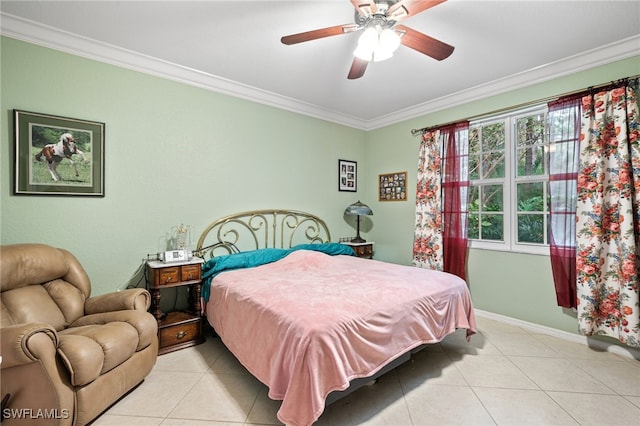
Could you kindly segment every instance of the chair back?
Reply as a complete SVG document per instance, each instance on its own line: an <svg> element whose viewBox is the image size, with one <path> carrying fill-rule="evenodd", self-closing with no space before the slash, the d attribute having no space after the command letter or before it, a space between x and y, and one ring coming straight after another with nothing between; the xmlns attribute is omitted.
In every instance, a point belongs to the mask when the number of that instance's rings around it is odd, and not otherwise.
<svg viewBox="0 0 640 426"><path fill-rule="evenodd" d="M68 251L42 244L17 244L0 246L0 323L4 326L22 323L46 323L60 331L84 314L84 304L86 299L90 297L91 287L88 275L75 257Z"/></svg>

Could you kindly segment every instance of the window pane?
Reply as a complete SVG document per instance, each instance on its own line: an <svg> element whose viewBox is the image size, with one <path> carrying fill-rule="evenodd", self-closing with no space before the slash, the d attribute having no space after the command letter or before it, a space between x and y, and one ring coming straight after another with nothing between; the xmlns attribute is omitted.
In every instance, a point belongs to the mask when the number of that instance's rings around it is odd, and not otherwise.
<svg viewBox="0 0 640 426"><path fill-rule="evenodd" d="M477 186L472 186L470 187L469 196L469 211L479 211L480 203L479 194L481 189Z"/></svg>
<svg viewBox="0 0 640 426"><path fill-rule="evenodd" d="M516 120L516 134L517 176L528 176L545 174L544 163L544 129L545 127L544 114L536 114L531 116L521 117Z"/></svg>
<svg viewBox="0 0 640 426"><path fill-rule="evenodd" d="M517 148L527 147L544 144L544 128L545 126L543 114L534 114L536 115L518 118L516 123L517 131Z"/></svg>
<svg viewBox="0 0 640 426"><path fill-rule="evenodd" d="M469 178L472 180L491 178L503 178L505 175L504 154L505 144L505 122L502 121L482 126L477 126L470 128L468 133L469 143Z"/></svg>
<svg viewBox="0 0 640 426"><path fill-rule="evenodd" d="M517 176L528 176L543 175L545 174L544 163L544 150L543 146L535 146L522 149L517 149Z"/></svg>
<svg viewBox="0 0 640 426"><path fill-rule="evenodd" d="M503 120L499 122L488 125L482 127L482 145L483 151L503 150L505 145L505 124Z"/></svg>
<svg viewBox="0 0 640 426"><path fill-rule="evenodd" d="M519 183L517 186L517 211L536 212L544 212L544 182L529 182L527 183Z"/></svg>
<svg viewBox="0 0 640 426"><path fill-rule="evenodd" d="M469 158L469 179L472 180L476 180L480 178L480 175L479 170L481 162L480 161L480 156L478 155L470 155Z"/></svg>
<svg viewBox="0 0 640 426"><path fill-rule="evenodd" d="M482 191L482 201L481 211L503 212L503 185L484 185L481 187Z"/></svg>
<svg viewBox="0 0 640 426"><path fill-rule="evenodd" d="M482 178L503 178L505 175L504 151L500 152L488 152L483 153Z"/></svg>
<svg viewBox="0 0 640 426"><path fill-rule="evenodd" d="M479 229L480 223L479 218L479 214L475 213L469 213L468 237L468 238L473 239L478 239L479 237Z"/></svg>
<svg viewBox="0 0 640 426"><path fill-rule="evenodd" d="M481 217L481 238L485 240L504 241L503 222L503 214L483 214Z"/></svg>
<svg viewBox="0 0 640 426"><path fill-rule="evenodd" d="M525 243L533 243L544 244L544 214L518 214L517 222L518 234L518 242Z"/></svg>
<svg viewBox="0 0 640 426"><path fill-rule="evenodd" d="M479 127L469 128L469 179L474 180L479 179L480 154L479 135Z"/></svg>

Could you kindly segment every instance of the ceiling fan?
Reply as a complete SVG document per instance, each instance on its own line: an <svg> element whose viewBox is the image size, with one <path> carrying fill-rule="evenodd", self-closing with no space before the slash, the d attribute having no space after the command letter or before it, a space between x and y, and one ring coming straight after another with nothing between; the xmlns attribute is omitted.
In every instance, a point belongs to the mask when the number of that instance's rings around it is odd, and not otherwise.
<svg viewBox="0 0 640 426"><path fill-rule="evenodd" d="M358 41L358 45L354 53L354 58L348 75L348 79L356 79L363 76L370 61L379 61L390 58L394 52L401 44L437 60L444 60L452 54L454 47L396 22L409 18L447 0L404 0L374 1L350 0L355 9L355 23L335 26L284 36L280 39L282 43L288 45L364 30Z"/></svg>

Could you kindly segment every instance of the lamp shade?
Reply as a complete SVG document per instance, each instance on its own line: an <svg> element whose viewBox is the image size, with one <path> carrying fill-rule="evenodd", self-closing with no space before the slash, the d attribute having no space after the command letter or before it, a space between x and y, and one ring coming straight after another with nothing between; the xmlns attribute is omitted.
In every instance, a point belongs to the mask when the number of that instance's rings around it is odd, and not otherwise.
<svg viewBox="0 0 640 426"><path fill-rule="evenodd" d="M350 215L373 215L373 213L370 207L365 204L364 204L358 200L357 202L352 204L345 209L345 214Z"/></svg>
<svg viewBox="0 0 640 426"><path fill-rule="evenodd" d="M371 61L373 57L374 52L379 44L379 39L378 32L375 27L368 27L362 34L359 38L357 47L355 51L354 50L354 55L359 58L366 61Z"/></svg>
<svg viewBox="0 0 640 426"><path fill-rule="evenodd" d="M382 49L391 53L395 52L399 47L401 43L400 37L392 28L386 28L381 31L379 38L379 49Z"/></svg>
<svg viewBox="0 0 640 426"><path fill-rule="evenodd" d="M363 243L367 241L360 237L360 216L365 215L373 215L373 213L369 206L363 203L358 200L357 202L352 204L345 209L345 215L356 215L357 231L357 236L350 241L353 243Z"/></svg>

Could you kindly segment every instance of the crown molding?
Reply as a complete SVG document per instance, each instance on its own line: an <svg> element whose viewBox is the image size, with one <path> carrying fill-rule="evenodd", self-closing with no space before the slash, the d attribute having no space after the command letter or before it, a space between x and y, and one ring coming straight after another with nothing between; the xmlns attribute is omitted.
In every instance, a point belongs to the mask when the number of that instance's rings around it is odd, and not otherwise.
<svg viewBox="0 0 640 426"><path fill-rule="evenodd" d="M98 41L6 13L0 12L0 34L12 38L93 60L159 77L208 90L328 121L366 131L366 121L354 117L336 113L317 106L200 71Z"/></svg>
<svg viewBox="0 0 640 426"><path fill-rule="evenodd" d="M599 66L640 55L640 34L551 63L462 91L426 102L379 118L369 123L367 130L372 130L439 111L482 99L545 82Z"/></svg>
<svg viewBox="0 0 640 426"><path fill-rule="evenodd" d="M317 106L240 83L91 39L9 14L0 12L0 34L12 38L86 58L212 91L335 123L366 131L373 130L463 104L547 81L609 63L639 55L640 35L635 36L517 74L439 98L383 116L370 120L363 120L356 117L340 114Z"/></svg>

